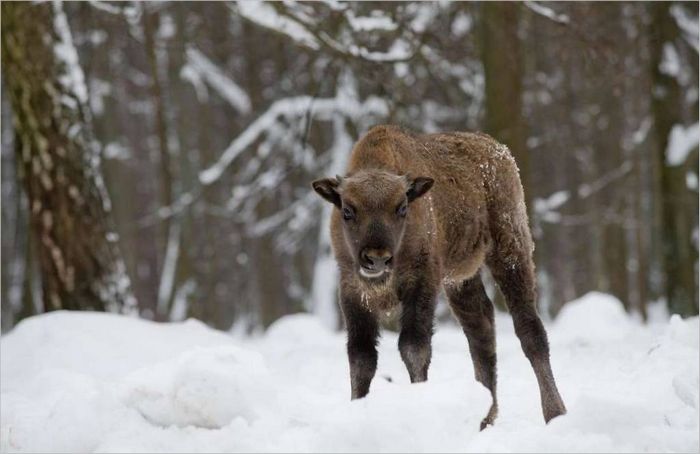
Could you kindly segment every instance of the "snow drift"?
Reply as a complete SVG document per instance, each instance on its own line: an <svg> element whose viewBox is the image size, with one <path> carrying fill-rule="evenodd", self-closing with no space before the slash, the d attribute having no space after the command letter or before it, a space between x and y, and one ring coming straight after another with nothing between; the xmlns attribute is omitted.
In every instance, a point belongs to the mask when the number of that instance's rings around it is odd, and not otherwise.
<svg viewBox="0 0 700 454"><path fill-rule="evenodd" d="M437 327L429 382L412 386L396 349L397 335L385 331L381 342L378 372L368 398L351 402L343 333L330 332L313 316L295 315L278 320L261 338L238 339L191 320L176 324L160 324L108 314L55 312L27 319L0 340L0 449L4 452L58 452L367 451L378 452L473 451L602 452L698 451L699 320L656 315L646 327L628 317L614 297L593 293L567 305L558 320L549 326L553 368L569 413L546 426L542 420L536 381L506 314L497 316L500 414L495 425L480 433L477 428L490 403L488 392L474 380L464 336L454 324Z"/></svg>

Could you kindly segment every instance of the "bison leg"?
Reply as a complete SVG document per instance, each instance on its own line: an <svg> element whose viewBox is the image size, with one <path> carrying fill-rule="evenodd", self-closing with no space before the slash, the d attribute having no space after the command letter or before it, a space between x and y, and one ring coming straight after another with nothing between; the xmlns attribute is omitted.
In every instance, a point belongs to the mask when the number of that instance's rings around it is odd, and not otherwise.
<svg viewBox="0 0 700 454"><path fill-rule="evenodd" d="M552 418L566 413L566 409L557 388L550 364L549 346L546 331L536 310L535 302L536 298L534 264L529 254L513 254L511 249L508 254L503 253L493 257L490 261L489 266L495 279L504 295L513 320L515 331L520 340L522 349L533 367L539 386L544 419L548 423Z"/></svg>
<svg viewBox="0 0 700 454"><path fill-rule="evenodd" d="M451 309L458 320L467 338L476 380L483 384L490 392L492 396L492 404L486 417L482 421L480 427L482 431L487 425L493 424L498 412L496 392L496 351L494 313L493 305L486 294L481 278L478 274L472 278L452 286L446 287L446 291Z"/></svg>
<svg viewBox="0 0 700 454"><path fill-rule="evenodd" d="M341 297L343 313L347 329L347 350L349 362L351 381L351 399L363 398L368 394L371 382L375 374L377 365L377 353L376 346L379 333L377 320L369 311L362 307L358 298Z"/></svg>
<svg viewBox="0 0 700 454"><path fill-rule="evenodd" d="M425 283L413 283L400 286L402 290L399 296L402 303L401 328L398 344L402 359L406 366L412 383L426 381L432 352L431 345L431 340L433 332L433 323L437 292Z"/></svg>

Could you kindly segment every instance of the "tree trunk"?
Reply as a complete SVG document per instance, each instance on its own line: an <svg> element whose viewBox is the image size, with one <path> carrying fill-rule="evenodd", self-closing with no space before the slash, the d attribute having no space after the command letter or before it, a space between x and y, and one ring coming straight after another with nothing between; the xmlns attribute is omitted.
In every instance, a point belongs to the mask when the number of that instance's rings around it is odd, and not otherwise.
<svg viewBox="0 0 700 454"><path fill-rule="evenodd" d="M152 11L148 3L141 3L142 18L144 41L144 46L151 74L152 83L151 88L153 107L155 114L155 130L159 146L160 177L161 189L161 207L170 207L173 202L174 187L171 160L171 151L169 146L167 122L165 113L166 109L164 98L164 92L159 71L159 62L156 47L156 31L159 27L160 19L157 11ZM154 318L159 321L164 321L168 319L175 281L174 277L179 259L180 229L179 220L171 216L160 220L160 233L163 253L159 259L160 273L158 299L154 314Z"/></svg>
<svg viewBox="0 0 700 454"><path fill-rule="evenodd" d="M482 19L481 50L485 81L486 132L509 147L520 169L520 176L525 193L525 199L529 214L532 210L528 159L525 140L525 126L522 115L522 61L520 53L520 41L518 35L520 8L518 4L505 2L482 2L481 7ZM505 302L501 293L497 291L493 301L500 309L505 309Z"/></svg>
<svg viewBox="0 0 700 454"><path fill-rule="evenodd" d="M656 163L656 182L660 191L657 201L660 213L662 263L664 268L667 304L671 312L687 316L698 314L695 263L697 259L697 252L692 240L692 231L697 219L697 194L690 192L686 186L686 175L688 168L684 165L671 166L667 163L666 154L670 133L674 125L683 123L681 109L686 93L685 87L681 86L676 78L662 71L661 66L664 55L664 46L672 46L681 41L679 28L670 12L673 3L660 2L652 5L653 20L651 24L652 44L651 68L654 84L652 105L658 149ZM697 65L693 70L697 72Z"/></svg>
<svg viewBox="0 0 700 454"><path fill-rule="evenodd" d="M523 65L518 34L520 15L520 5L507 2L483 2L482 7L483 30L482 37L482 57L485 79L486 132L509 147L520 169L520 175L526 195L525 200L530 203L529 167L525 138L525 124L522 112L522 85Z"/></svg>
<svg viewBox="0 0 700 454"><path fill-rule="evenodd" d="M110 222L110 202L102 181L99 166L100 156L91 135L87 96L84 80L61 3L46 3L15 2L2 4L2 64L15 120L18 175L28 197L30 227L36 248L41 280L43 310L80 309L131 311L136 305L118 248L117 239Z"/></svg>

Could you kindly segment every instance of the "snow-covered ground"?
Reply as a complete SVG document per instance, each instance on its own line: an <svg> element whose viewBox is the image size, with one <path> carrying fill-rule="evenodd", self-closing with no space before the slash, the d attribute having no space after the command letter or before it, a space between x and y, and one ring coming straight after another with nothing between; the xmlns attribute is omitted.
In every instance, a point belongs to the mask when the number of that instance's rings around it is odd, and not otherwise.
<svg viewBox="0 0 700 454"><path fill-rule="evenodd" d="M382 337L378 372L368 397L351 403L343 333L328 332L313 316L297 315L283 318L255 339L238 339L191 320L178 324L160 324L108 314L56 312L27 319L0 340L1 382L1 451L57 451L76 452L333 451L412 452L436 451L625 452L698 452L699 319L664 318L656 306L650 325L644 326L625 315L617 301L607 295L591 294L566 306L559 318L549 326L553 367L569 414L544 425L535 378L520 348L507 315L497 316L500 414L495 425L480 433L477 426L489 407L489 393L474 381L464 336L453 324L437 327L429 382L412 386L396 349L397 335L386 332Z"/></svg>

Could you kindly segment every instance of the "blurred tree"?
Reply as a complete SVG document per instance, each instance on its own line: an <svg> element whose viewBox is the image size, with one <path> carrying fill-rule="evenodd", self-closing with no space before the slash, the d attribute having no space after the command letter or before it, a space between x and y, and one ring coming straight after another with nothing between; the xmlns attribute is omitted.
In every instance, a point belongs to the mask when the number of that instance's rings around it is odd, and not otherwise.
<svg viewBox="0 0 700 454"><path fill-rule="evenodd" d="M698 259L697 238L698 212L697 179L698 153L697 139L689 144L680 138L677 143L670 143L673 135L681 137L689 130L698 129L697 60L697 16L695 16L695 36L690 36L691 43L684 37L680 26L683 20L697 13L697 3L678 3L660 2L652 4L651 40L651 68L654 83L652 105L656 136L658 146L656 155L657 185L656 200L659 206L662 263L665 271L665 294L670 311L687 316L698 314L697 270L696 265ZM688 188L688 182L695 175L695 191ZM696 239L693 245L693 228Z"/></svg>
<svg viewBox="0 0 700 454"><path fill-rule="evenodd" d="M99 167L100 155L92 140L85 82L61 3L42 3L19 2L2 4L2 59L5 81L12 102L15 125L15 143L18 174L28 198L29 220L38 255L44 311L60 309L82 309L130 311L135 304L117 245L117 236L111 229L109 199L102 182Z"/></svg>
<svg viewBox="0 0 700 454"><path fill-rule="evenodd" d="M482 2L481 7L481 58L483 66L485 82L485 132L507 145L515 158L519 168L528 210L532 209L529 171L529 158L525 142L525 122L522 109L522 89L523 67L520 39L518 35L521 11L519 6L505 2ZM505 300L501 292L496 292L492 301L501 309L506 309Z"/></svg>
<svg viewBox="0 0 700 454"><path fill-rule="evenodd" d="M482 48L481 57L484 69L485 87L485 131L508 146L517 161L526 196L526 202L530 208L531 193L529 173L529 158L525 142L526 127L522 109L523 95L522 85L523 71L522 54L519 35L521 7L507 2L482 2L481 7Z"/></svg>

